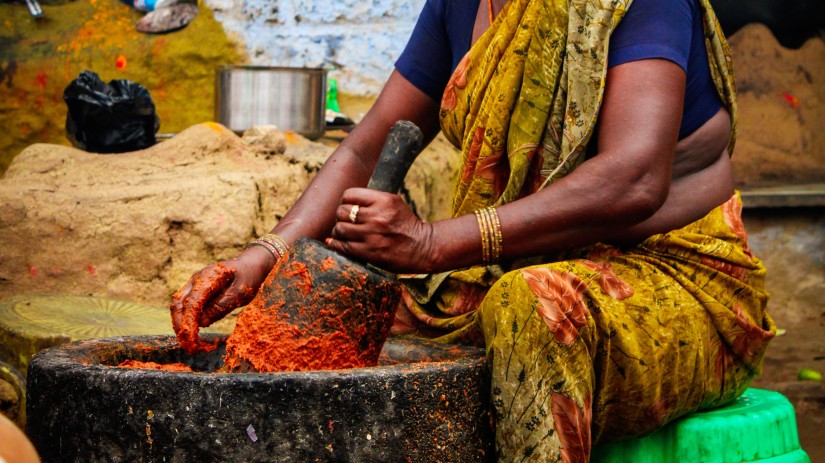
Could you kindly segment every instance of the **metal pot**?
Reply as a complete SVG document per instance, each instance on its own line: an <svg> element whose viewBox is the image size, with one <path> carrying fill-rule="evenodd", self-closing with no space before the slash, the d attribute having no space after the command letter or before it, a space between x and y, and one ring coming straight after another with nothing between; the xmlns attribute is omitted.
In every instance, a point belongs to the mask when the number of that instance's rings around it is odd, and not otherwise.
<svg viewBox="0 0 825 463"><path fill-rule="evenodd" d="M325 122L327 71L323 69L306 68L245 66L223 66L216 73L215 110L216 120L236 133L240 133L256 125L275 125L284 130L292 130L312 139L316 139L323 134Z"/></svg>

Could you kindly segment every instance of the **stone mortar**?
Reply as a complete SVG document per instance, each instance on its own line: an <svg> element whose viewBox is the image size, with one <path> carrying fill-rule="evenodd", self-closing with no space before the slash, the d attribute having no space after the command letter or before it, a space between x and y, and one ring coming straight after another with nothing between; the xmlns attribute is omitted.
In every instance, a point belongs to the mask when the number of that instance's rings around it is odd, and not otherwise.
<svg viewBox="0 0 825 463"><path fill-rule="evenodd" d="M220 347L211 353L186 356L173 336L148 336L81 341L41 351L33 358L28 371L28 413L27 432L44 462L159 462L208 461L341 462L479 462L492 460L492 436L489 400L489 372L482 349L392 338L384 345L379 366L349 370L234 374L214 373L222 364L226 336L215 335ZM164 363L184 362L197 373L181 373L113 367L126 359Z"/></svg>

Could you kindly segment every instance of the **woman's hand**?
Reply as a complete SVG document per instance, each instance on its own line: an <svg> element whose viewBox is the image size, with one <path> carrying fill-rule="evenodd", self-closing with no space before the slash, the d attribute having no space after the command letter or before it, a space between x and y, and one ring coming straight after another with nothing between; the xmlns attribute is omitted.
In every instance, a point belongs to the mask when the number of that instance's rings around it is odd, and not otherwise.
<svg viewBox="0 0 825 463"><path fill-rule="evenodd" d="M434 257L432 225L421 221L403 201L400 196L363 188L352 188L345 191L336 213L336 223L326 243L332 249L363 260L387 270L402 273L427 273L432 272ZM354 206L358 206L357 213L352 213Z"/></svg>
<svg viewBox="0 0 825 463"><path fill-rule="evenodd" d="M202 341L198 336L199 327L206 327L221 319L236 308L244 305L251 301L263 281L274 264L274 258L267 250L256 246L248 249L235 258L209 265L193 275L187 283L173 295L170 307L174 330L184 350L190 354L201 351L208 351L214 349L215 345Z"/></svg>

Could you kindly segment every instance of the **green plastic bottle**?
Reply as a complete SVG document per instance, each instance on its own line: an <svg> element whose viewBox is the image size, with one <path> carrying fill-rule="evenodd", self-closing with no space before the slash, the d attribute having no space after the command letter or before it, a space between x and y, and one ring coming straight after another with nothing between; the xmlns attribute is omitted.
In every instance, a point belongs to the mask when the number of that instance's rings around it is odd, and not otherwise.
<svg viewBox="0 0 825 463"><path fill-rule="evenodd" d="M337 79L328 79L328 86L326 104L326 109L333 111L340 114L340 109L338 101Z"/></svg>

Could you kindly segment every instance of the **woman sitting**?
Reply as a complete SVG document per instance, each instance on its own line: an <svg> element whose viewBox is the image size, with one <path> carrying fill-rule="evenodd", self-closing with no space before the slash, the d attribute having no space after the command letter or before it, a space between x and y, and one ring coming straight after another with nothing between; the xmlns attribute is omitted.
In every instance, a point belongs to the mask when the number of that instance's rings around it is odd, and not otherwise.
<svg viewBox="0 0 825 463"><path fill-rule="evenodd" d="M288 244L303 236L325 239L331 248L400 274L427 274L428 278L407 280L404 302L396 314L395 334L485 346L491 363L497 458L501 461L588 461L591 444L647 433L685 413L730 402L747 388L776 329L766 312L763 264L749 250L731 175L736 113L730 54L708 0L550 0L472 1L428 0L407 47L372 110L333 154L288 214L272 230ZM430 223L420 220L398 196L364 189L389 128L400 118L416 122L429 142L440 131L462 151L461 169L456 175L451 219ZM250 300L280 255L255 245L233 259L202 269L174 298L173 313L198 311L205 326Z"/></svg>

